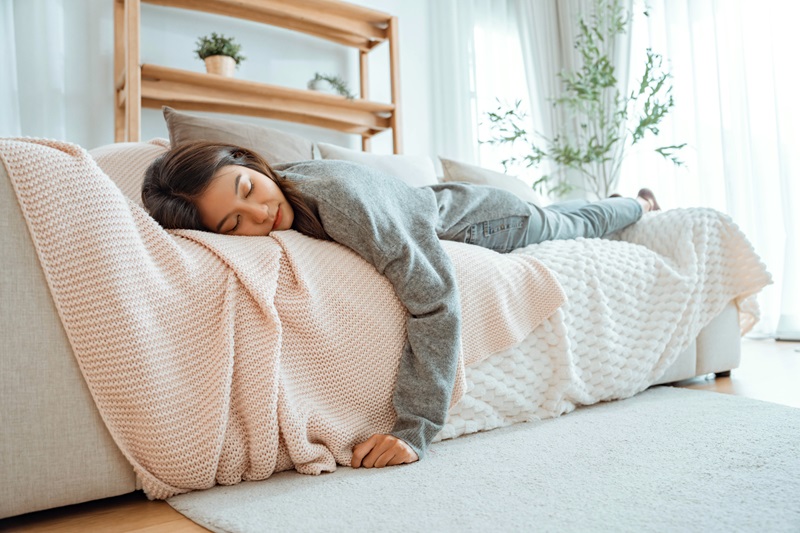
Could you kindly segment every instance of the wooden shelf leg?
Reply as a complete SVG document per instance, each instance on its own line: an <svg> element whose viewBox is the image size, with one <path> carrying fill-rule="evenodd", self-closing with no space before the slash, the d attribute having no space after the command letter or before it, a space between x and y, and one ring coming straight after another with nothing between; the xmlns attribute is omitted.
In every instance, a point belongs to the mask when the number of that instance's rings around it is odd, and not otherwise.
<svg viewBox="0 0 800 533"><path fill-rule="evenodd" d="M368 55L368 51L363 50L359 50L360 80L360 98L367 100L369 99L369 78ZM367 136L362 136L362 151L367 152L371 151L371 147L370 138Z"/></svg>
<svg viewBox="0 0 800 533"><path fill-rule="evenodd" d="M125 109L120 103L120 94L124 87L125 80L124 75L125 50L123 38L125 30L124 20L124 5L123 0L114 0L114 65L113 72L114 94L114 134L115 142L125 142Z"/></svg>
<svg viewBox="0 0 800 533"><path fill-rule="evenodd" d="M388 36L390 51L391 98L395 108L390 120L393 138L393 150L396 155L402 153L402 136L400 116L401 112L400 96L399 67L399 40L398 21L397 17L391 17L388 27Z"/></svg>
<svg viewBox="0 0 800 533"><path fill-rule="evenodd" d="M141 79L140 56L140 0L124 0L125 50L125 87L126 91L125 106L125 126L126 140L130 142L139 142L141 133Z"/></svg>

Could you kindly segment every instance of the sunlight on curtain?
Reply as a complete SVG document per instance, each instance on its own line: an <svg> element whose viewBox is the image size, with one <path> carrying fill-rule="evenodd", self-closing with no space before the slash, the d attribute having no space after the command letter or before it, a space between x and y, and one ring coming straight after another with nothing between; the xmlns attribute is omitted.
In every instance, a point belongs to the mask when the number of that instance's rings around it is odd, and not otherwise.
<svg viewBox="0 0 800 533"><path fill-rule="evenodd" d="M66 139L66 88L64 22L64 9L63 0L0 0L0 14L3 18L0 24L0 51L3 79L0 83L0 94L3 98L3 113L0 117L0 136L22 135L60 139Z"/></svg>
<svg viewBox="0 0 800 533"><path fill-rule="evenodd" d="M641 55L648 45L668 58L673 78L675 106L657 139L650 139L625 162L619 188L628 194L645 185L657 190L662 206L708 206L729 214L747 235L772 274L775 282L758 296L763 316L754 333L772 335L781 314L800 314L800 295L796 279L800 266L796 255L800 240L799 218L793 212L800 200L797 182L800 170L798 123L800 114L795 90L799 83L793 39L800 8L797 3L749 0L648 0L651 16L642 24L634 26L632 53ZM650 150L657 145L688 142L683 154L687 167L676 169Z"/></svg>
<svg viewBox="0 0 800 533"><path fill-rule="evenodd" d="M641 76L647 47L664 56L665 64L671 71L675 106L660 128L660 134L628 152L618 189L623 195L632 195L644 185L655 189L663 207L707 206L728 214L744 230L776 281L759 295L762 318L753 333L773 336L780 315L800 317L800 216L794 213L800 203L800 103L796 93L800 82L794 43L796 21L800 19L800 2L765 0L646 0L649 17L644 17L645 0L633 0L634 19L627 42L622 42L615 58L621 76L627 67L630 87ZM472 162L501 170L499 161L508 155L508 148L499 149L475 144L478 137L485 138L484 111L494 108L496 97L524 100L526 110L532 110L531 129L552 136L559 118L548 104L558 89L557 73L572 63L575 17L588 8L589 0L496 1L489 13L483 0L439 0L454 9L449 21L432 17L436 24L457 24L462 39L434 52L452 62L469 63L456 87L451 84L435 103L471 119L472 125L462 127L460 133L471 131L475 137L461 136L462 153L473 154ZM656 146L689 143L680 155L687 165L677 168L652 151ZM509 10L517 28L509 24ZM526 175L530 182L536 169ZM461 103L459 111L452 103Z"/></svg>
<svg viewBox="0 0 800 533"><path fill-rule="evenodd" d="M490 16L479 19L474 29L475 55L475 102L473 119L478 125L478 136L480 140L487 140L492 136L486 114L491 111L495 111L499 102L512 105L516 101L521 101L522 108L529 110L527 81L523 64L519 38L516 32L516 25L509 12L497 10ZM521 148L505 144L495 146L484 143L479 145L478 162L482 167L503 171L502 161L514 155L525 155Z"/></svg>
<svg viewBox="0 0 800 533"><path fill-rule="evenodd" d="M0 136L21 136L21 130L19 116L19 94L17 78L17 68L14 23L14 8L11 0L0 0L0 74L0 102L4 102L0 107Z"/></svg>
<svg viewBox="0 0 800 533"><path fill-rule="evenodd" d="M527 88L510 0L439 0L431 3L433 84L435 92L434 119L434 136L437 152L446 157L502 171L501 160L509 156L509 147L493 147L477 142L490 137L485 113L496 109L496 98L512 102L518 99L527 100Z"/></svg>

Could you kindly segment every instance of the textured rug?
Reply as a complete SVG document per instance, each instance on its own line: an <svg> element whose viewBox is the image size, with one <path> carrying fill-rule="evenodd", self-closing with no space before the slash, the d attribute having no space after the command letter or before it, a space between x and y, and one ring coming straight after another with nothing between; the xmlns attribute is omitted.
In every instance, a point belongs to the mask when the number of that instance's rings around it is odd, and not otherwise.
<svg viewBox="0 0 800 533"><path fill-rule="evenodd" d="M252 533L270 531L602 531L800 531L800 409L710 392L658 387L626 400L586 406L562 417L517 425L435 443L424 462L383 469L352 469L340 466L336 472L315 477L285 471L265 480L176 496L167 501L186 517L215 532Z"/></svg>

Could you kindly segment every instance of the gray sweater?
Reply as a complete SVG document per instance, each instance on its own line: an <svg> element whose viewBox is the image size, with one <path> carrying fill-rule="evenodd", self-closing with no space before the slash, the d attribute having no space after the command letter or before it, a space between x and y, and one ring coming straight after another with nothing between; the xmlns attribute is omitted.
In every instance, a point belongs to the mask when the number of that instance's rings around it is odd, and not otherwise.
<svg viewBox="0 0 800 533"><path fill-rule="evenodd" d="M443 427L447 414L457 367L461 332L461 312L453 265L438 239L451 239L471 224L504 216L529 214L526 205L514 195L494 188L455 183L415 188L394 177L373 169L352 163L334 160L316 160L275 166L275 170L294 185L321 222L327 234L335 241L351 249L370 263L391 282L399 299L408 310L407 339L399 364L393 402L398 419L390 433L408 443L422 459L432 439Z"/></svg>

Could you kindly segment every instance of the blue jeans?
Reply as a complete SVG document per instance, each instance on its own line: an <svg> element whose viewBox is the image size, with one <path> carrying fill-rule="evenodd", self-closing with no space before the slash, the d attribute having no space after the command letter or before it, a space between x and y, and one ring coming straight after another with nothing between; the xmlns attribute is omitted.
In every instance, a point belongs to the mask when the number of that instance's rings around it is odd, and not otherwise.
<svg viewBox="0 0 800 533"><path fill-rule="evenodd" d="M578 237L595 238L602 237L624 228L640 219L643 213L643 209L637 200L629 198L611 198L591 203L584 200L575 200L560 202L543 208L529 203L530 214L526 216L512 216L476 223L466 228L454 239L476 245L504 253L529 245L551 240L573 239Z"/></svg>

